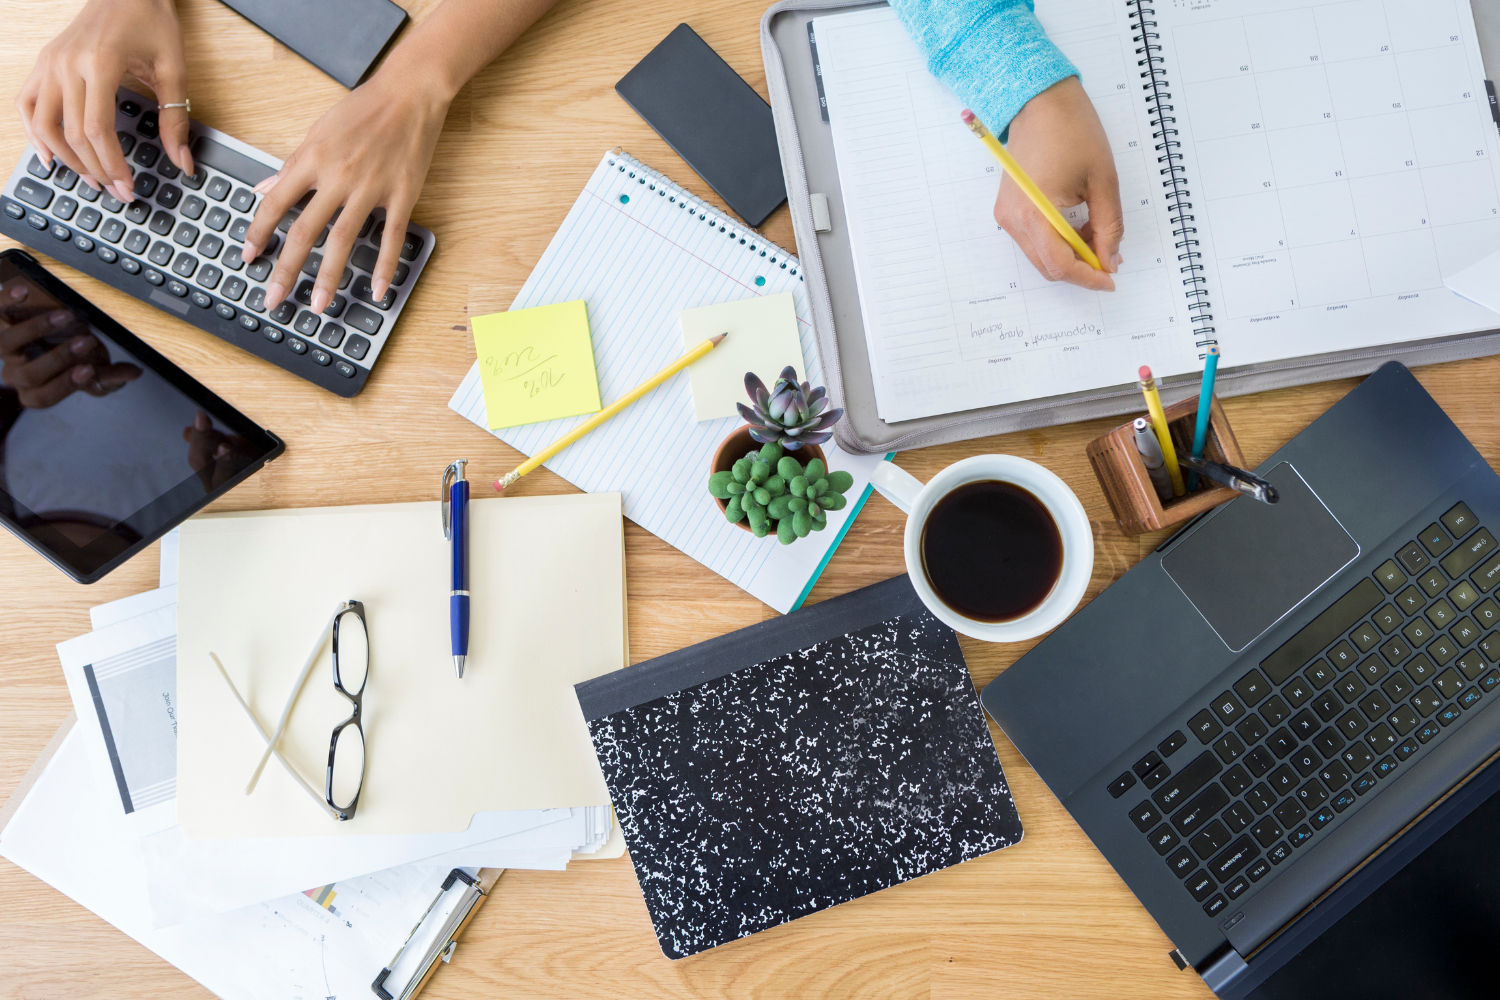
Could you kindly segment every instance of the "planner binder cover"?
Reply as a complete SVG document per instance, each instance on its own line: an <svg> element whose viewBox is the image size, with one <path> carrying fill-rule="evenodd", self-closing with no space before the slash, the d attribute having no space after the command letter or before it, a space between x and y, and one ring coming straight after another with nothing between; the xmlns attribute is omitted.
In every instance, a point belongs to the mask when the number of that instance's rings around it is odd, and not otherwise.
<svg viewBox="0 0 1500 1000"><path fill-rule="evenodd" d="M928 613L905 575L575 686L662 950L670 958L680 958L1013 844L1022 837L1021 824L954 632Z"/></svg>

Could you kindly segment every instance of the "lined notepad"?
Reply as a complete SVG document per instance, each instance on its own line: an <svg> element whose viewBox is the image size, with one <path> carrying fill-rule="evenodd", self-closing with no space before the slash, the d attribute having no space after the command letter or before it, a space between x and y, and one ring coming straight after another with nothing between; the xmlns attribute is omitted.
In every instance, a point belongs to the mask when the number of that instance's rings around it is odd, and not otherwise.
<svg viewBox="0 0 1500 1000"><path fill-rule="evenodd" d="M679 314L685 309L790 291L794 299L806 379L824 384L800 263L781 249L626 154L606 153L510 308L519 309L580 299L587 303L602 402L607 406L683 354ZM688 373L683 372L545 464L585 492L620 491L626 516L780 612L798 608L869 492L869 474L881 457L846 455L831 441L824 445L830 468L847 470L854 478L850 505L829 515L828 528L789 545L756 537L727 522L706 490L709 463L721 440L739 424L738 417L697 422ZM526 455L535 454L587 418L573 417L491 432ZM450 407L482 428L489 427L477 363L450 400Z"/></svg>

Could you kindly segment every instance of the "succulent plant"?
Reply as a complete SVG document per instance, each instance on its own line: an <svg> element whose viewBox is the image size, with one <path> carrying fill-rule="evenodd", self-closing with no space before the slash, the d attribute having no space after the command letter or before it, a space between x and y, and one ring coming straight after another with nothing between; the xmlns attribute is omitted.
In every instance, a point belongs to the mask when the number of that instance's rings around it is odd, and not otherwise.
<svg viewBox="0 0 1500 1000"><path fill-rule="evenodd" d="M709 492L716 498L727 500L726 517L732 524L747 520L757 538L774 533L783 545L827 527L827 512L842 509L848 502L844 494L853 484L853 477L845 471L829 472L821 460L813 459L804 465L787 454L778 442L767 442L758 451L752 450L735 462L731 470L712 473L709 480Z"/></svg>
<svg viewBox="0 0 1500 1000"><path fill-rule="evenodd" d="M821 444L832 438L832 429L845 411L841 408L832 408L823 386L812 388L808 382L797 383L795 368L786 366L772 389L768 390L757 374L747 372L744 385L754 405L737 404L739 412L749 425L752 439L764 443L776 442L789 450L798 450L805 444Z"/></svg>

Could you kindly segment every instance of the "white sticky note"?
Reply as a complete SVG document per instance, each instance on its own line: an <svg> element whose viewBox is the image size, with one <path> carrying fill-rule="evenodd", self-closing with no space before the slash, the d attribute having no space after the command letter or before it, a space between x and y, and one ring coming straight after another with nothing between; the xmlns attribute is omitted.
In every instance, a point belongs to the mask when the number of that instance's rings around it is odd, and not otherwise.
<svg viewBox="0 0 1500 1000"><path fill-rule="evenodd" d="M681 318L685 351L720 333L729 333L727 339L707 356L689 367L696 420L700 422L737 415L736 403L750 403L743 384L747 372L755 372L769 388L788 364L797 371L799 380L806 377L793 296L788 292L683 310Z"/></svg>

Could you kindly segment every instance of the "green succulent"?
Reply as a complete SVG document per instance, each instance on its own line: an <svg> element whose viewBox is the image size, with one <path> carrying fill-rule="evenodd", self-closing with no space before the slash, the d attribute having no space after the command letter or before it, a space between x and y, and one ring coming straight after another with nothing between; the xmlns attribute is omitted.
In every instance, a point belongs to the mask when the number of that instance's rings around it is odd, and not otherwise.
<svg viewBox="0 0 1500 1000"><path fill-rule="evenodd" d="M853 477L845 471L829 472L821 460L813 459L804 465L786 453L781 444L773 441L735 461L731 469L713 473L709 479L709 494L728 503L724 514L730 523L746 521L757 538L774 534L783 545L827 527L827 512L841 510L847 503L846 493L853 485Z"/></svg>

